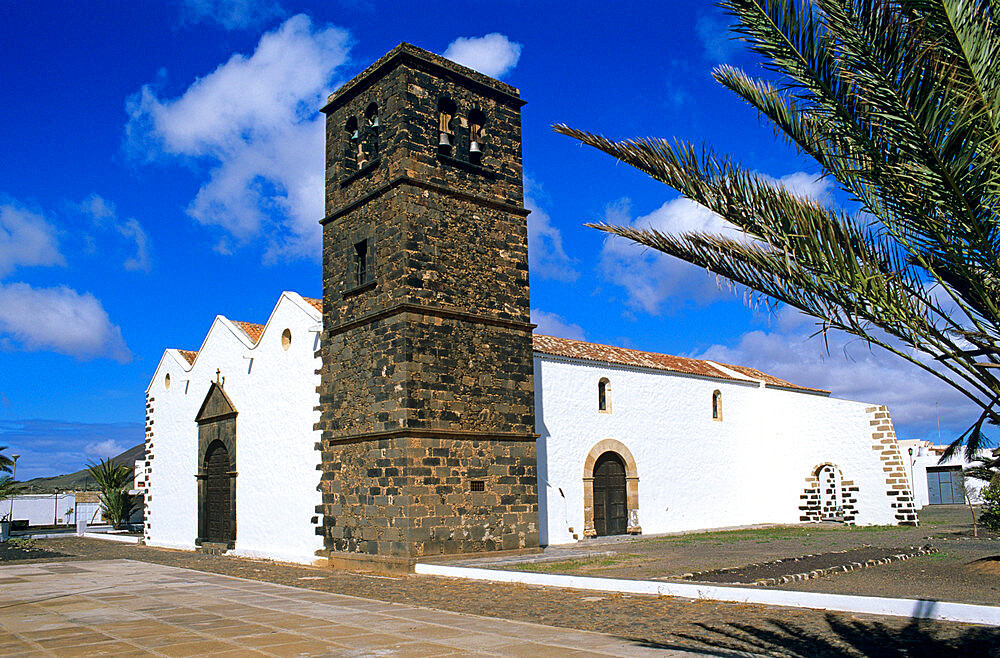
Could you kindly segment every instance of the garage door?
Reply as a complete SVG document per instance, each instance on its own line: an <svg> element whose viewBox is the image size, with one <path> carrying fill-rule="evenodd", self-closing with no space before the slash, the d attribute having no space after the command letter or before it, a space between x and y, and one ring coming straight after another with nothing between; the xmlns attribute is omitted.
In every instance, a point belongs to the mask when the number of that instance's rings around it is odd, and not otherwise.
<svg viewBox="0 0 1000 658"><path fill-rule="evenodd" d="M964 504L964 486L961 466L927 468L927 479L929 499L929 504Z"/></svg>

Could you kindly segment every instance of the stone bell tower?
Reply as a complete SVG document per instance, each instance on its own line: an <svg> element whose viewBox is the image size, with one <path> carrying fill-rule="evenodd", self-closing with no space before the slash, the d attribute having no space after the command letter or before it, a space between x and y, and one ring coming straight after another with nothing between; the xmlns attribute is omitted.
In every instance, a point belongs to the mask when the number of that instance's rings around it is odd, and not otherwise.
<svg viewBox="0 0 1000 658"><path fill-rule="evenodd" d="M322 221L324 322L320 398L322 527L327 556L343 565L368 560L402 563L427 555L533 548L538 546L538 526L532 341L529 308L526 215L523 205L519 94L514 88L404 42L334 93L326 106L326 216Z"/></svg>

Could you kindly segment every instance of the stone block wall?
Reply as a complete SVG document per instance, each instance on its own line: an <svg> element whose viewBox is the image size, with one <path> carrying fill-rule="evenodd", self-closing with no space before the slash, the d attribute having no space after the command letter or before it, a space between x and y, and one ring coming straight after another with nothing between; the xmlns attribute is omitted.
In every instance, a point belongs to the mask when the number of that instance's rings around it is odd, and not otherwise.
<svg viewBox="0 0 1000 658"><path fill-rule="evenodd" d="M339 90L327 106L327 203L323 247L324 330L320 350L319 420L323 503L321 532L327 551L408 558L434 554L526 548L538 545L533 363L529 312L527 234L521 175L519 98L515 89L404 43ZM440 99L454 103L452 149L438 149ZM486 117L481 161L469 155L469 117L474 111Z"/></svg>
<svg viewBox="0 0 1000 658"><path fill-rule="evenodd" d="M324 527L316 531L326 536L328 550L412 558L432 555L518 549L538 546L536 468L533 442L505 442L471 439L401 437L334 445L324 450L323 501ZM481 483L482 491L473 491L473 482Z"/></svg>
<svg viewBox="0 0 1000 658"><path fill-rule="evenodd" d="M919 525L911 487L903 458L898 446L892 421L888 409L884 404L865 408L870 419L869 423L872 428L872 449L877 452L882 463L885 476L886 494L890 497L895 519L902 525Z"/></svg>
<svg viewBox="0 0 1000 658"><path fill-rule="evenodd" d="M143 498L143 517L144 521L143 536L144 541L150 541L151 524L150 505L153 493L150 484L150 475L152 471L154 430L154 418L153 420L155 398L147 392L146 397L145 432L144 446L145 468L144 479L146 483L145 492Z"/></svg>

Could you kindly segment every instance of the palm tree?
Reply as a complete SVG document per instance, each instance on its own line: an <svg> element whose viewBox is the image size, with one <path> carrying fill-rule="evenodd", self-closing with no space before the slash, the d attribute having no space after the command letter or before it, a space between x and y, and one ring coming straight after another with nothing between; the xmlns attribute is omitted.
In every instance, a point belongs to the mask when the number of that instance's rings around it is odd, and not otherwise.
<svg viewBox="0 0 1000 658"><path fill-rule="evenodd" d="M0 501L7 501L22 492L22 485L9 476L4 476L0 478ZM12 508L9 510L0 506L0 518L4 521L9 521L11 516Z"/></svg>
<svg viewBox="0 0 1000 658"><path fill-rule="evenodd" d="M128 520L136 508L137 504L136 498L129 493L133 479L133 469L123 464L117 464L109 458L100 461L96 464L92 463L88 464L88 471L97 484L99 491L99 499L103 515L109 520L115 529L120 529Z"/></svg>
<svg viewBox="0 0 1000 658"><path fill-rule="evenodd" d="M973 465L964 468L963 471L964 476L980 480L991 484L995 482L1000 483L1000 451L994 451L995 456L991 457L980 456L972 461Z"/></svg>
<svg viewBox="0 0 1000 658"><path fill-rule="evenodd" d="M708 269L772 305L787 304L820 321L820 333L836 328L875 344L950 384L979 407L980 417L950 445L946 459L964 443L971 460L983 441L983 422L1000 423L1000 170L1000 0L727 0L720 5L737 19L735 30L763 60L770 78L758 80L727 64L716 68L714 78L759 111L785 140L816 160L826 175L832 176L860 211L852 213L795 195L705 146L651 138L617 141L559 124L555 130L601 150L637 168L721 216L747 234L744 239L698 233L676 235L624 226L588 224Z"/></svg>
<svg viewBox="0 0 1000 658"><path fill-rule="evenodd" d="M8 446L0 446L0 472L4 472L11 473L14 465L14 461L10 458L5 455L4 451L8 450Z"/></svg>

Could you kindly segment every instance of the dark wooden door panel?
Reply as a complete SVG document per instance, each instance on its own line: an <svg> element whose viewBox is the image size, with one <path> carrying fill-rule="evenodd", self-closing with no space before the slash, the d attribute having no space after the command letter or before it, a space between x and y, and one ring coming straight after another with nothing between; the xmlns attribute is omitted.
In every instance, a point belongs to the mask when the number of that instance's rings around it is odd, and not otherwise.
<svg viewBox="0 0 1000 658"><path fill-rule="evenodd" d="M625 469L622 460L614 453L607 453L599 458L594 468L594 520L595 530L598 536L624 534L627 529L627 503Z"/></svg>

